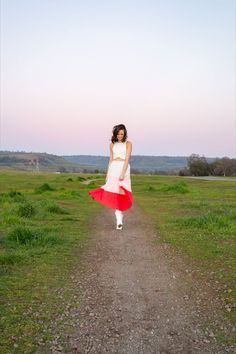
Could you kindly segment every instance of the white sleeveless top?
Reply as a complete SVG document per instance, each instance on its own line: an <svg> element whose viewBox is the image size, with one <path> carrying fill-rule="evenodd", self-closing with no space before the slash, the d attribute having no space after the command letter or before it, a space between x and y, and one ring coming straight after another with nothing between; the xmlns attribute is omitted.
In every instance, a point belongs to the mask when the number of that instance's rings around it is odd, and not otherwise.
<svg viewBox="0 0 236 354"><path fill-rule="evenodd" d="M114 142L113 145L112 149L113 151L113 159L120 157L120 158L125 159L126 157L126 142L121 143L117 142Z"/></svg>

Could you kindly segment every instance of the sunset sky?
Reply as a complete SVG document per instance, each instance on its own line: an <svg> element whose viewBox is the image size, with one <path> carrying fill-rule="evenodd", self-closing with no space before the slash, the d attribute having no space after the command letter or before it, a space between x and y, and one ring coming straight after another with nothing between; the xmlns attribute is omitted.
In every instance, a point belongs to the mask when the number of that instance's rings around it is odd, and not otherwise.
<svg viewBox="0 0 236 354"><path fill-rule="evenodd" d="M236 47L235 0L121 0L117 1L43 0L1 0L1 150L44 152L62 155L109 155L109 145L113 126L122 123L126 125L129 140L133 143L132 155L151 155L188 156L192 153L213 157L236 157Z"/></svg>

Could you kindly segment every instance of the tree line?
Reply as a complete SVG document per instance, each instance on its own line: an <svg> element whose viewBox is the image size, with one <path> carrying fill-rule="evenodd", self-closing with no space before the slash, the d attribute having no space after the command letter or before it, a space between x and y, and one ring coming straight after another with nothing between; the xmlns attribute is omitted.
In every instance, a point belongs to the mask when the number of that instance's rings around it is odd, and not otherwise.
<svg viewBox="0 0 236 354"><path fill-rule="evenodd" d="M208 162L204 155L200 156L197 154L191 154L187 161L187 167L179 171L179 176L210 176L208 175L217 176L236 176L236 159L225 157L221 158L217 158L212 162Z"/></svg>

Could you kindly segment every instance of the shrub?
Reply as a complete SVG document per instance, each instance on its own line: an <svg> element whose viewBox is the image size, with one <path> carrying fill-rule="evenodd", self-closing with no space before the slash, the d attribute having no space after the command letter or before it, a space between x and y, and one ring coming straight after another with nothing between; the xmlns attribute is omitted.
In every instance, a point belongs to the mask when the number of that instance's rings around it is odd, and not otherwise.
<svg viewBox="0 0 236 354"><path fill-rule="evenodd" d="M7 254L1 254L0 257L0 263L2 266L5 265L13 265L20 262L24 261L24 256L19 254L14 253L11 253Z"/></svg>
<svg viewBox="0 0 236 354"><path fill-rule="evenodd" d="M85 181L87 179L85 177L79 176L77 178L78 181Z"/></svg>
<svg viewBox="0 0 236 354"><path fill-rule="evenodd" d="M35 240L37 240L43 236L43 232L41 230L35 229L31 229L27 227L23 226L18 226L11 230L7 236L7 239L14 242L21 244L25 244L30 243Z"/></svg>
<svg viewBox="0 0 236 354"><path fill-rule="evenodd" d="M151 191L155 191L156 189L152 186L148 186L148 189L146 190Z"/></svg>
<svg viewBox="0 0 236 354"><path fill-rule="evenodd" d="M72 190L68 192L68 195L75 197L81 197L81 193L75 190Z"/></svg>
<svg viewBox="0 0 236 354"><path fill-rule="evenodd" d="M45 183L43 184L39 187L35 189L35 193L39 193L39 194L47 191L51 191L55 190L47 183Z"/></svg>
<svg viewBox="0 0 236 354"><path fill-rule="evenodd" d="M14 198L12 197L19 196L20 195L21 197L22 193L15 190L13 190L7 193L10 197Z"/></svg>
<svg viewBox="0 0 236 354"><path fill-rule="evenodd" d="M27 202L19 206L18 211L18 215L22 217L28 217L26 218L32 217L35 213L35 209L33 205L29 202Z"/></svg>
<svg viewBox="0 0 236 354"><path fill-rule="evenodd" d="M179 193L185 193L189 192L187 184L183 181L179 181L181 182L178 182L174 184L165 184L162 186L160 188L161 191L173 191Z"/></svg>
<svg viewBox="0 0 236 354"><path fill-rule="evenodd" d="M15 190L13 190L9 192L0 193L0 202L4 202L4 201L8 200L12 202L21 202L25 200L25 196L22 193Z"/></svg>
<svg viewBox="0 0 236 354"><path fill-rule="evenodd" d="M44 201L44 205L46 210L51 213L62 214L69 214L69 212L64 208L52 201Z"/></svg>

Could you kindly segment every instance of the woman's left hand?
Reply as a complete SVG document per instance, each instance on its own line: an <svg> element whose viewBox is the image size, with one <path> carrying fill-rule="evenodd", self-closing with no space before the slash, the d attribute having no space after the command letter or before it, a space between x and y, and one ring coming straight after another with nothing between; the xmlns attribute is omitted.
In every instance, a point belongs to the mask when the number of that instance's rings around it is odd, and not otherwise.
<svg viewBox="0 0 236 354"><path fill-rule="evenodd" d="M119 178L119 180L124 180L124 175L122 173Z"/></svg>

